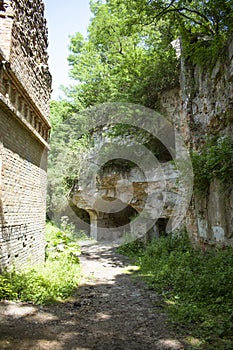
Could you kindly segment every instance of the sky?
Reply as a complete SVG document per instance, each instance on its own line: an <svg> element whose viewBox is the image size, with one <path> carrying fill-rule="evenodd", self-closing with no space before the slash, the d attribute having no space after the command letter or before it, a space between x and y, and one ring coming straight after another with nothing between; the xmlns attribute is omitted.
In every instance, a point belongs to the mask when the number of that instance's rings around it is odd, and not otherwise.
<svg viewBox="0 0 233 350"><path fill-rule="evenodd" d="M49 66L53 81L52 89L53 87L52 99L57 99L62 95L62 91L58 89L61 84L67 86L72 82L68 76L68 72L69 68L67 60L69 53L68 47L69 43L69 35L73 35L77 32L81 32L85 37L87 32L87 28L91 15L89 7L89 0L69 0L65 1L57 0L44 0L45 6L45 16L47 23L49 34L49 46L48 50L49 56Z"/></svg>

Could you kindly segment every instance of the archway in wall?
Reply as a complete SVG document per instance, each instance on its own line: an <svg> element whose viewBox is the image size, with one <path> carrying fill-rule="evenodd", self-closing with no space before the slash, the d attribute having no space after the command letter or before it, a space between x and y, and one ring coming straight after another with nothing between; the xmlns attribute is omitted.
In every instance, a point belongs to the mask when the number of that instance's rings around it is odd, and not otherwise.
<svg viewBox="0 0 233 350"><path fill-rule="evenodd" d="M71 210L69 211L69 215L68 215L70 223L74 225L75 229L75 234L79 235L81 232L82 230L89 238L90 236L90 217L89 213L85 210L81 208L78 207L71 202L70 205Z"/></svg>
<svg viewBox="0 0 233 350"><path fill-rule="evenodd" d="M149 240L153 240L151 239L157 238L157 239L162 236L167 236L168 234L166 231L166 227L169 220L169 218L158 218L158 219L153 226L147 233L147 239Z"/></svg>
<svg viewBox="0 0 233 350"><path fill-rule="evenodd" d="M134 218L139 215L137 211L131 206L124 203L118 199L109 198L105 198L104 202L105 202L106 207L109 202L108 210L104 211L98 210L97 226L98 236L98 240L104 240L111 241L116 239L121 238L124 233L127 233L123 227L127 227ZM98 201L94 204L96 208L101 208L100 202L102 201ZM114 204L111 209L111 203L115 203ZM129 225L128 228L129 231Z"/></svg>

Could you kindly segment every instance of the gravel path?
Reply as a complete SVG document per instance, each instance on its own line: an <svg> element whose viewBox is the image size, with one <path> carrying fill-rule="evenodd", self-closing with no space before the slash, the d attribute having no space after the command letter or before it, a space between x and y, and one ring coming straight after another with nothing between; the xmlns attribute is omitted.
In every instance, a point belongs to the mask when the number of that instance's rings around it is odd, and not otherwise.
<svg viewBox="0 0 233 350"><path fill-rule="evenodd" d="M130 271L135 267L130 267L128 259L116 253L114 249L107 244L95 245L82 244L81 262L83 271L82 283L71 301L47 307L36 306L24 303L4 302L0 303L0 349L24 350L28 349L39 350L51 349L58 350L148 350L177 350L185 349L184 343L169 330L160 299L155 292L150 290L139 280L130 276Z"/></svg>

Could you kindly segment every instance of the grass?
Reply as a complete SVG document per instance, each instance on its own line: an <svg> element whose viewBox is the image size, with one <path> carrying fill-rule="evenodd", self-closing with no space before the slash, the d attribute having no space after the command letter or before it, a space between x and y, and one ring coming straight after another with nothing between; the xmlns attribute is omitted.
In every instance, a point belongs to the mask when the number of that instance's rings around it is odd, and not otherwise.
<svg viewBox="0 0 233 350"><path fill-rule="evenodd" d="M31 302L37 304L46 304L62 300L68 298L76 288L79 282L80 274L80 268L78 255L79 253L79 246L72 239L70 232L66 233L60 230L50 223L48 223L46 230L46 238L47 242L46 251L46 259L44 264L32 267L27 267L20 270L13 269L0 275L0 300L17 300Z"/></svg>
<svg viewBox="0 0 233 350"><path fill-rule="evenodd" d="M186 234L178 236L161 237L159 240L155 240L145 248L142 253L141 247L138 252L135 249L135 242L132 249L130 245L119 248L119 252L128 254L136 260L140 268L140 276L145 279L149 285L163 296L164 303L173 325L183 332L190 349L227 350L233 349L233 248L228 248L221 250L208 250L204 252L200 250L193 249Z"/></svg>

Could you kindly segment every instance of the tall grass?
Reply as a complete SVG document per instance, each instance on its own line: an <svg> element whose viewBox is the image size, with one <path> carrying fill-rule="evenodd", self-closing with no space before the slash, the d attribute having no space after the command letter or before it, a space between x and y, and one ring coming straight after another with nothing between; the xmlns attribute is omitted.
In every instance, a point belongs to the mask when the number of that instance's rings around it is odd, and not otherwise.
<svg viewBox="0 0 233 350"><path fill-rule="evenodd" d="M210 249L204 252L200 250L196 250L192 247L186 233L179 236L162 237L148 245L142 254L141 250L136 254L134 250L129 247L126 249L121 248L121 251L127 253L127 249L132 257L132 251L134 251L134 260L137 255L137 262L140 267L140 275L146 280L149 285L163 296L164 304L174 324L191 336L198 339L198 345L193 346L189 349L215 349L228 350L233 349L233 248L228 248L221 250L214 250Z"/></svg>

